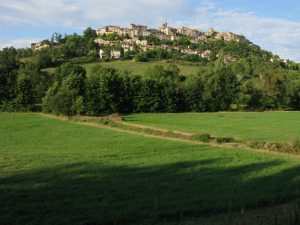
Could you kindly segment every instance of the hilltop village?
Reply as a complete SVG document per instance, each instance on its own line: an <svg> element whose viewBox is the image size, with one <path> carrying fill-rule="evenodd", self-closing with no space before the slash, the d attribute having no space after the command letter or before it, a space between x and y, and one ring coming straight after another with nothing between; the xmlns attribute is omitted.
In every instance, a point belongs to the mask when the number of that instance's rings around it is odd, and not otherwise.
<svg viewBox="0 0 300 225"><path fill-rule="evenodd" d="M110 25L99 28L96 32L97 36L94 41L99 46L99 50L98 54L100 59L119 59L124 53L132 51L138 51L142 52L159 48L168 51L177 51L182 54L191 55L195 55L209 60L211 54L211 50L200 50L191 46L207 40L213 40L234 41L238 42L247 40L244 36L232 33L233 32L218 32L211 28L206 32L201 31L187 27L174 28L169 26L168 23L165 23L157 29L147 28L149 27L144 25L130 24L127 29L119 26ZM41 42L39 43L32 43L31 47L33 51L41 50L50 47L48 43ZM183 47L173 43L180 40L187 42L190 44ZM234 61L235 57L227 55L223 57L225 61ZM159 44L154 40L160 40Z"/></svg>

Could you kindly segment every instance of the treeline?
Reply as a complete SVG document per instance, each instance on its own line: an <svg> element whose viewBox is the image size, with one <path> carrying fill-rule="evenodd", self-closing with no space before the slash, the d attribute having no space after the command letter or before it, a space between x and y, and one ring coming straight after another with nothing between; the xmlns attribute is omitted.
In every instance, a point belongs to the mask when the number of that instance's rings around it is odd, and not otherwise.
<svg viewBox="0 0 300 225"><path fill-rule="evenodd" d="M115 112L127 113L134 112L189 112L193 111L198 112L210 111L210 112L231 110L236 109L256 110L279 109L300 109L300 79L298 75L294 80L285 78L284 76L282 80L270 77L260 78L262 84L258 85L251 80L244 83L233 72L231 66L220 63L221 64L212 66L211 71L198 75L181 76L177 67L172 65L165 68L161 66L156 66L146 71L144 76L135 75L113 69L96 66L87 78L85 71L81 67L76 65L66 64L59 68L55 74L56 80L47 92L42 102L44 111L48 112L61 113L69 115L79 114L96 115Z"/></svg>
<svg viewBox="0 0 300 225"><path fill-rule="evenodd" d="M158 66L149 69L142 75L136 75L123 71L97 66L87 75L85 69L79 65L68 63L63 64L56 69L55 73L50 75L42 70L40 64L34 60L25 63L20 61L17 50L11 48L0 51L0 111L41 111L71 115L77 114L96 115L117 112L127 113L134 112L186 112L195 111L199 112L210 111L239 110L271 110L275 109L300 110L300 77L299 72L285 69L271 63L263 63L258 59L243 59L237 62L227 63L220 59L199 67L199 73L194 75L182 76L178 68L174 64L166 67Z"/></svg>

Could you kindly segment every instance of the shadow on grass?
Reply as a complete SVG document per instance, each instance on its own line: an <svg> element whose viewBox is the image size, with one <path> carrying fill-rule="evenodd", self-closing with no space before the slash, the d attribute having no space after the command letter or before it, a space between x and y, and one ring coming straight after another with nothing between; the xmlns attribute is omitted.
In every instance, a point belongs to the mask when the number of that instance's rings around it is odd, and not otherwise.
<svg viewBox="0 0 300 225"><path fill-rule="evenodd" d="M287 169L275 175L255 176L256 172L266 169L271 170L281 165L282 161L273 161L265 163L253 164L235 168L217 167L219 159L213 160L202 160L191 162L184 162L161 166L143 167L111 166L98 163L80 163L39 170L5 177L0 179L0 224L83 224L153 224L164 221L179 221L184 218L225 213L231 210L238 210L275 204L293 199L300 196L300 167Z"/></svg>

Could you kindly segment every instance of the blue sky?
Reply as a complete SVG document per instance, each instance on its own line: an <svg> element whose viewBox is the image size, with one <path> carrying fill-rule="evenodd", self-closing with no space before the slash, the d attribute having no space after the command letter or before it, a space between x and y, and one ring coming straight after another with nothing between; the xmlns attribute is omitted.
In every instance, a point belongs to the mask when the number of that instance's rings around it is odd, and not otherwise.
<svg viewBox="0 0 300 225"><path fill-rule="evenodd" d="M30 43L51 37L52 33L56 32L65 33L81 33L83 29L89 26L96 28L108 24L113 24L126 26L130 23L141 23L146 24L152 27L156 27L166 21L173 26L188 26L205 31L209 28L212 27L219 31L230 31L244 35L251 41L265 49L273 52L283 58L287 58L300 62L300 0L229 0L0 0L0 48L8 47L12 45L16 47L28 47Z"/></svg>

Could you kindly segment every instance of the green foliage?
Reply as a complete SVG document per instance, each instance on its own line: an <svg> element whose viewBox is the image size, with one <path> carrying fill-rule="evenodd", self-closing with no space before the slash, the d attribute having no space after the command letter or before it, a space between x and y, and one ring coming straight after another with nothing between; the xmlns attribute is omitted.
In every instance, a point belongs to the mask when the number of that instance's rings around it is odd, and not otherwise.
<svg viewBox="0 0 300 225"><path fill-rule="evenodd" d="M210 142L212 138L211 137L209 134L205 133L203 134L196 134L191 137L192 140L195 140L200 141L206 143Z"/></svg>
<svg viewBox="0 0 300 225"><path fill-rule="evenodd" d="M282 142L261 141L254 140L247 142L248 146L249 146L253 148L261 149L274 151L288 153L296 153L296 154L300 152L300 141L298 140L290 141L282 143Z"/></svg>
<svg viewBox="0 0 300 225"><path fill-rule="evenodd" d="M83 97L86 93L86 78L85 71L82 67L75 65L69 64L65 64L60 67L56 72L57 81L50 87L42 101L43 101L43 110L46 112L50 112L59 113L67 115L72 115L82 113L84 109L84 104Z"/></svg>
<svg viewBox="0 0 300 225"><path fill-rule="evenodd" d="M217 65L215 71L212 73L207 74L204 78L204 84L203 103L204 101L206 111L217 111L226 110L230 109L231 104L235 102L237 98L238 88L238 81L236 75L232 73L229 67L224 65Z"/></svg>
<svg viewBox="0 0 300 225"><path fill-rule="evenodd" d="M204 106L205 107L202 100L202 96L204 91L204 85L202 80L200 76L196 75L191 75L187 77L183 84L185 99L187 107L187 111L194 111L196 112L203 111L205 110Z"/></svg>
<svg viewBox="0 0 300 225"><path fill-rule="evenodd" d="M158 45L160 45L161 41L159 38L152 34L149 35L149 36L145 38L149 44Z"/></svg>
<svg viewBox="0 0 300 225"><path fill-rule="evenodd" d="M65 54L67 58L78 57L82 56L86 56L88 52L88 40L85 38L76 34L72 34L74 35L67 36L66 43L65 41L65 46L66 50L64 54Z"/></svg>
<svg viewBox="0 0 300 225"><path fill-rule="evenodd" d="M119 75L115 69L108 69L100 66L94 68L88 80L87 88L88 106L88 111L93 114L99 114L105 112L117 112L121 110L120 105L122 104L123 90L122 79Z"/></svg>
<svg viewBox="0 0 300 225"><path fill-rule="evenodd" d="M233 138L229 137L217 137L216 140L218 143L227 143L232 142L235 140Z"/></svg>
<svg viewBox="0 0 300 225"><path fill-rule="evenodd" d="M16 88L16 97L14 100L15 103L20 110L24 109L33 104L34 100L33 86L32 85L30 79L23 74L19 76L18 76Z"/></svg>
<svg viewBox="0 0 300 225"><path fill-rule="evenodd" d="M50 113L54 110L56 106L55 97L59 89L59 83L57 82L55 82L48 90L45 95L42 99L42 104L43 112Z"/></svg>
<svg viewBox="0 0 300 225"><path fill-rule="evenodd" d="M45 50L43 50L36 52L32 58L31 62L36 65L39 69L50 67L56 64L53 62L51 57L47 49Z"/></svg>
<svg viewBox="0 0 300 225"><path fill-rule="evenodd" d="M92 41L96 38L97 38L97 35L96 30L95 30L90 27L88 27L88 28L84 30L83 35L83 37L89 40L93 40Z"/></svg>
<svg viewBox="0 0 300 225"><path fill-rule="evenodd" d="M19 67L19 63L17 60L17 51L13 48L6 48L1 51L0 52L0 105L2 101L3 102L11 101L15 96L15 92L17 79L17 71Z"/></svg>

